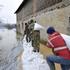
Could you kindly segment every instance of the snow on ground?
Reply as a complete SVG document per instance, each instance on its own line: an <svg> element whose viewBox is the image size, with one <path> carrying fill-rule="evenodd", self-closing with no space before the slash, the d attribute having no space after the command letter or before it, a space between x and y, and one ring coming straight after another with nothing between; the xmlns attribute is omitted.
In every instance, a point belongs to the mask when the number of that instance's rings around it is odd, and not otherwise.
<svg viewBox="0 0 70 70"><path fill-rule="evenodd" d="M25 38L24 36L23 43L23 47L24 51L22 57L22 59L23 63L22 61L23 66L23 70L50 70L50 69L46 61L43 57L43 55L37 52L33 52L33 50L32 52L33 48L31 44L31 42L27 43Z"/></svg>

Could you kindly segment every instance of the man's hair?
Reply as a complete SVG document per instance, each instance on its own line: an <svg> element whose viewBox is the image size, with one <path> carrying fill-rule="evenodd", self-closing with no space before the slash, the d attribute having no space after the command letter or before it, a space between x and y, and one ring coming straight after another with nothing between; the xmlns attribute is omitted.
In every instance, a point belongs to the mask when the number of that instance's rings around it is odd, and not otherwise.
<svg viewBox="0 0 70 70"><path fill-rule="evenodd" d="M49 27L47 30L48 35L49 34L54 34L52 33L56 32L54 28L55 27Z"/></svg>
<svg viewBox="0 0 70 70"><path fill-rule="evenodd" d="M35 21L32 19L31 18L30 23L33 23Z"/></svg>
<svg viewBox="0 0 70 70"><path fill-rule="evenodd" d="M36 21L35 22L36 24Z"/></svg>
<svg viewBox="0 0 70 70"><path fill-rule="evenodd" d="M27 23L24 24L27 25Z"/></svg>

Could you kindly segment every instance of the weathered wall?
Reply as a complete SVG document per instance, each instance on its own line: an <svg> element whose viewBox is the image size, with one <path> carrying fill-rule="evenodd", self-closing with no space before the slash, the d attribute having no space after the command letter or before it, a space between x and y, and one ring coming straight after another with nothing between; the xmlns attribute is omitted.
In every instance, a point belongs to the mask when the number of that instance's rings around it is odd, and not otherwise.
<svg viewBox="0 0 70 70"><path fill-rule="evenodd" d="M23 9L18 13L17 14L17 21L24 20L25 18L33 13L33 4L32 0L31 0L23 7L25 8L21 8Z"/></svg>
<svg viewBox="0 0 70 70"><path fill-rule="evenodd" d="M68 6L69 4L70 6L70 0L63 0L64 4Z"/></svg>
<svg viewBox="0 0 70 70"><path fill-rule="evenodd" d="M39 8L43 6L44 8L45 8L46 3L45 3L46 2L46 0L44 0L44 2L41 3L39 2L40 0L37 2L37 6L38 8L37 9L42 11L40 11L36 13L37 14L36 17L30 17L30 16L28 16L26 14L24 15L24 12L19 12L19 15L22 14L23 16L22 16L23 18L22 19L24 19L25 16L27 19L26 20L20 20L20 19L18 19L18 25L20 23L21 26L22 26L21 22L28 22L31 18L34 18L39 24L43 25L44 27L47 28L48 26L54 26L56 28L56 30L63 33L69 34L69 32L68 31L70 30L70 27L68 27L69 25L70 6L69 6L70 3L69 2L70 2L70 0L67 1L66 0L63 0L64 1L58 4L52 6L43 10L40 9L43 9L43 8ZM26 7L23 8L22 11L24 11L25 10L25 12L28 12L29 13L30 11L32 11L32 5L30 5L30 4L32 4L32 2L29 3L30 6L27 5ZM47 35L46 35L46 29L41 31L41 38L46 39L46 37ZM19 29L21 33L24 33L22 31L24 31L25 30L20 27L21 29ZM42 3L44 3L45 4L44 7ZM30 10L28 11L28 8L30 8ZM46 35L46 36L43 36L43 35ZM67 7L64 6L66 5ZM29 6L27 7L27 6ZM57 9L57 8L59 8ZM39 4L40 3L40 4ZM62 8L61 8L62 7ZM24 8L25 8L25 9ZM27 8L27 9L26 9ZM26 9L26 10L25 9ZM18 16L19 17L19 16ZM28 17L28 18L27 17Z"/></svg>
<svg viewBox="0 0 70 70"><path fill-rule="evenodd" d="M16 37L19 38L21 33L22 33L23 36L24 32L24 29L25 25L24 27L24 22L23 22L27 16L31 15L33 12L33 2L32 1L34 0L30 0L27 4L27 5L23 6L25 7L23 8L22 9L19 13L16 14L17 20L17 31L19 34L20 35Z"/></svg>
<svg viewBox="0 0 70 70"><path fill-rule="evenodd" d="M44 9L54 5L62 1L63 0L37 0L36 4L36 8L38 9L35 10L40 11Z"/></svg>
<svg viewBox="0 0 70 70"><path fill-rule="evenodd" d="M70 6L67 6L67 7L59 9L56 9L52 11L44 12L46 13L42 12L44 13L39 13L40 15L38 15L35 17L34 18L37 22L38 23L44 26L45 28L45 30L41 30L41 38L46 39L47 39L46 28L49 26L54 26L55 27L57 31L62 32L60 33L70 34L68 30L69 23L69 19L70 15L69 17L70 13ZM68 10L68 11L67 12L67 10ZM45 36L44 37L44 35L45 35ZM37 14L38 14L38 13L37 13Z"/></svg>
<svg viewBox="0 0 70 70"><path fill-rule="evenodd" d="M33 14L33 11L36 6L36 12L40 11L51 6L56 4L62 1L63 0L36 0L35 5L36 3L35 7L34 4L33 0L30 0L22 9L21 11L17 13L17 21L22 21L23 20L28 16Z"/></svg>
<svg viewBox="0 0 70 70"><path fill-rule="evenodd" d="M35 18L38 23L42 25L46 28L49 26L53 26L57 29L56 30L62 33L69 34L68 30L67 29L69 25L69 21L70 11L70 6L67 7L59 9L55 9L55 10L49 12L43 13L39 15ZM46 35L45 37L44 35L45 33L45 31L42 31L41 33L42 37L44 37L45 40ZM68 10L68 11L67 12L67 10Z"/></svg>

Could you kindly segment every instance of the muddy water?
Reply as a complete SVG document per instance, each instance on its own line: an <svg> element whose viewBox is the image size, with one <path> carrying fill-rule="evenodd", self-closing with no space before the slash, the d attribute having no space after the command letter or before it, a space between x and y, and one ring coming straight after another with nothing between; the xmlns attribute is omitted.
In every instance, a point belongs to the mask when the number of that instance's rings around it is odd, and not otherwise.
<svg viewBox="0 0 70 70"><path fill-rule="evenodd" d="M18 70L17 63L18 63L17 58L17 57L20 53L22 48L20 44L18 45L17 46L18 41L16 39L16 32L13 30L4 29L0 29L0 70Z"/></svg>

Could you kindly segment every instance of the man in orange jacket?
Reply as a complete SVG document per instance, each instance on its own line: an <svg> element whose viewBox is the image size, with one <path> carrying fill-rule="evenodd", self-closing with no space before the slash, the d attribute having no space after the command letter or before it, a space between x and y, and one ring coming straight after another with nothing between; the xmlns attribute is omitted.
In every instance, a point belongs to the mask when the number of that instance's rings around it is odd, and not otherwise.
<svg viewBox="0 0 70 70"><path fill-rule="evenodd" d="M50 49L51 47L54 53L54 55L51 55L47 57L47 61L50 67L50 70L55 70L55 64L53 63L57 63L61 64L61 66L62 70L70 70L70 52L66 45L65 41L64 40L60 34L61 33L59 33L56 31L55 30L53 27L49 27L47 30L48 37L48 41L47 45Z"/></svg>

